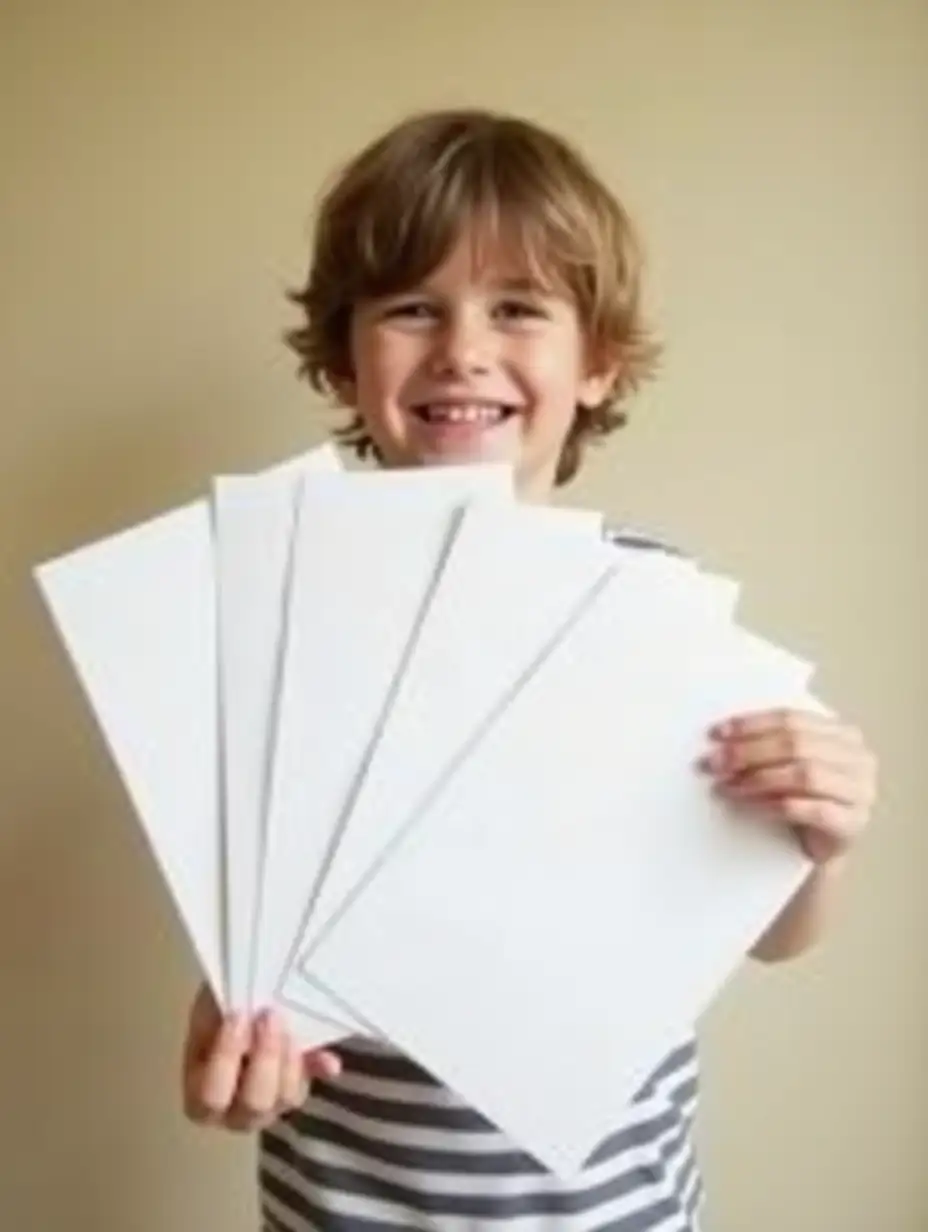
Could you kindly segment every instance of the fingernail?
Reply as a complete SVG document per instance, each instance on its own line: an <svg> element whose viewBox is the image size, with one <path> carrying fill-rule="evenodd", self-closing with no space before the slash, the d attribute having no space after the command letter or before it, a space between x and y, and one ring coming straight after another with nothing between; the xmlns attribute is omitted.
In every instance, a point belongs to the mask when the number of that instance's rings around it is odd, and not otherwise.
<svg viewBox="0 0 928 1232"><path fill-rule="evenodd" d="M243 1040L247 1035L249 1030L249 1016L245 1012L237 1011L228 1016L226 1020L227 1029L234 1039L237 1041Z"/></svg>
<svg viewBox="0 0 928 1232"><path fill-rule="evenodd" d="M337 1078L341 1072L342 1067L341 1060L336 1054L328 1053L325 1057L325 1067L326 1075L330 1078Z"/></svg>
<svg viewBox="0 0 928 1232"><path fill-rule="evenodd" d="M711 773L718 773L723 770L726 762L726 757L724 751L720 749L716 749L706 753L700 758L699 763L700 768L705 771Z"/></svg>
<svg viewBox="0 0 928 1232"><path fill-rule="evenodd" d="M738 781L729 778L717 780L715 784L715 788L718 792L727 796L734 797L744 793L744 789Z"/></svg>
<svg viewBox="0 0 928 1232"><path fill-rule="evenodd" d="M280 1021L278 1016L273 1009L266 1009L261 1016L260 1029L263 1040L267 1044L277 1044L280 1040L282 1032Z"/></svg>
<svg viewBox="0 0 928 1232"><path fill-rule="evenodd" d="M336 1053L329 1051L321 1051L308 1054L307 1059L311 1072L314 1068L323 1078L335 1079L341 1073L342 1067L341 1059Z"/></svg>

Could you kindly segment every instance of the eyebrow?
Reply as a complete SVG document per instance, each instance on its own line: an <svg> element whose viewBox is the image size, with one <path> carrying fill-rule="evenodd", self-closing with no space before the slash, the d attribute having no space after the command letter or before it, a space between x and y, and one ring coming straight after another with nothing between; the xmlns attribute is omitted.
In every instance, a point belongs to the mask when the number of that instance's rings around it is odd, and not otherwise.
<svg viewBox="0 0 928 1232"><path fill-rule="evenodd" d="M497 290L524 292L539 293L547 293L548 289L540 281L529 276L520 276L505 278L495 285Z"/></svg>
<svg viewBox="0 0 928 1232"><path fill-rule="evenodd" d="M499 293L517 293L543 295L556 295L554 288L546 285L539 280L528 275L515 275L495 281L490 284L492 291ZM392 291L373 297L371 303L381 303L401 299L418 294L430 294L431 290L426 282L405 288Z"/></svg>

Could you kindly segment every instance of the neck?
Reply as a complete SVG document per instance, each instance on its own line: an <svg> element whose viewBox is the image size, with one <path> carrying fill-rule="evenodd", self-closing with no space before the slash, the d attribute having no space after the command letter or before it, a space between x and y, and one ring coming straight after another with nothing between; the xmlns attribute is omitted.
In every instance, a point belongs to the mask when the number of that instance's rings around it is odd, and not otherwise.
<svg viewBox="0 0 928 1232"><path fill-rule="evenodd" d="M554 476L543 472L532 475L521 475L517 473L515 477L516 494L521 503L532 504L548 504L552 502L554 495Z"/></svg>

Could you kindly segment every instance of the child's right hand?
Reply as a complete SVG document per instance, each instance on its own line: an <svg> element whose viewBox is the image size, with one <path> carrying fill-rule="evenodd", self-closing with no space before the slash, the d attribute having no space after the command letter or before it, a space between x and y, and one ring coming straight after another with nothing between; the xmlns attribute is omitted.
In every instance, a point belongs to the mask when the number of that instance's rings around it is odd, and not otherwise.
<svg viewBox="0 0 928 1232"><path fill-rule="evenodd" d="M191 1008L183 1059L183 1090L185 1115L194 1123L244 1132L259 1130L305 1102L312 1078L333 1078L341 1066L337 1054L324 1050L302 1053L274 1013L263 1013L253 1023L246 1014L223 1018L207 984L200 987Z"/></svg>

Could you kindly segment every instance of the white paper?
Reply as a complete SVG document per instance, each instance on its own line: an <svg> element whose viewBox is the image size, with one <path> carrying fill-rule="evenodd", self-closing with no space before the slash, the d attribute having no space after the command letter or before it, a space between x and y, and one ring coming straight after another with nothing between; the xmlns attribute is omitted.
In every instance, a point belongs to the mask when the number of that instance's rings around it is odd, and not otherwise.
<svg viewBox="0 0 928 1232"><path fill-rule="evenodd" d="M272 766L255 969L254 998L257 1005L275 999L332 840L375 731L385 715L394 683L428 598L459 511L472 500L512 500L511 472L508 468L467 466L362 475L308 475L303 486L294 547L285 650ZM350 1030L364 1030L366 1025L353 1016L344 1021Z"/></svg>
<svg viewBox="0 0 928 1232"><path fill-rule="evenodd" d="M258 475L215 476L213 483L213 508L218 599L220 683L220 755L224 829L222 886L224 893L227 1004L234 1009L250 1009L257 877L262 861L272 708L277 696L285 598L300 476L307 471L339 469L337 454L327 447L293 463Z"/></svg>
<svg viewBox="0 0 928 1232"><path fill-rule="evenodd" d="M217 732L217 655L215 577L210 503L205 498L38 565L33 574L113 759L204 974L221 1005L225 996L220 871L220 829Z"/></svg>
<svg viewBox="0 0 928 1232"><path fill-rule="evenodd" d="M463 519L442 574L442 584L432 598L368 767L291 965L286 986L295 1003L311 1013L315 995L321 991L320 1005L331 1005L331 990L319 989L312 979L312 952L321 937L378 864L389 858L405 830L427 816L430 803L481 740L495 740L493 725L554 649L569 636L575 623L619 568L629 586L642 578L652 600L668 603L685 587L688 609L695 620L730 621L740 589L730 578L698 573L691 560L612 545L576 534L593 528L579 519L556 528L553 520L534 524L526 510L517 507L501 518L489 510L471 509Z"/></svg>
<svg viewBox="0 0 928 1232"><path fill-rule="evenodd" d="M505 510L472 507L464 515L387 717L366 768L300 942L301 963L294 963L286 979L287 996L306 1010L331 1007L331 996L312 983L310 956L317 937L345 897L355 889L375 861L390 846L433 784L439 780L530 668L569 624L596 585L627 556L635 566L689 572L690 562L633 549L622 550L603 540L601 515L575 510L515 505Z"/></svg>
<svg viewBox="0 0 928 1232"><path fill-rule="evenodd" d="M755 819L735 818L693 769L709 723L735 710L803 701L810 667L732 627L709 605L658 602L646 579L619 571L495 723L476 749L337 918L311 955L314 977L559 1175L573 1176L608 1134L672 1037L684 1033L809 869L797 846Z"/></svg>

